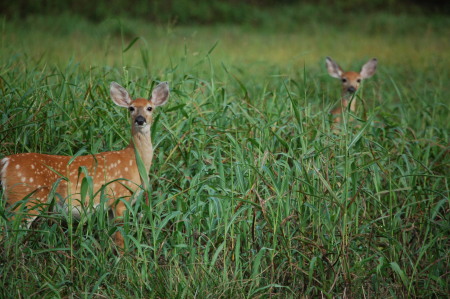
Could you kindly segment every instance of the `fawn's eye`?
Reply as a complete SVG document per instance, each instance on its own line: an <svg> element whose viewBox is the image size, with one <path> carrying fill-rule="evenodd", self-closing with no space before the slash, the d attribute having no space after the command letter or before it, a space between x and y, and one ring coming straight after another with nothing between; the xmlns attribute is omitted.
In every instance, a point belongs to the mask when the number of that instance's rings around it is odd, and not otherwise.
<svg viewBox="0 0 450 299"><path fill-rule="evenodd" d="M357 83L361 83L361 79L357 79Z"/></svg>
<svg viewBox="0 0 450 299"><path fill-rule="evenodd" d="M148 108L147 106L147 111L152 111L153 108L149 106Z"/></svg>
<svg viewBox="0 0 450 299"><path fill-rule="evenodd" d="M342 78L342 82L345 83L347 82L347 79L346 78Z"/></svg>
<svg viewBox="0 0 450 299"><path fill-rule="evenodd" d="M128 108L130 112L132 112L136 109L134 107L130 107Z"/></svg>

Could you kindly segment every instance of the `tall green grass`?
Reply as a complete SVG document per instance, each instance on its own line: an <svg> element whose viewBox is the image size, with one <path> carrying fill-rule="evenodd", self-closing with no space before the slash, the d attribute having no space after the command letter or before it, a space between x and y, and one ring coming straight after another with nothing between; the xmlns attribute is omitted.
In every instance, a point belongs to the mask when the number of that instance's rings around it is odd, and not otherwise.
<svg viewBox="0 0 450 299"><path fill-rule="evenodd" d="M3 202L1 209L0 273L1 297L149 297L166 298L183 297L238 298L259 297L445 297L449 292L449 256L448 117L449 45L442 28L430 30L415 25L413 17L407 20L416 32L391 31L371 32L371 26L393 22L394 16L376 15L366 26L352 23L339 27L310 24L311 31L279 32L268 30L263 32L241 27L155 27L129 21L92 24L72 18L48 21L39 18L26 24L3 21L0 71L1 155L28 152L74 155L81 149L94 153L123 148L131 138L126 112L116 107L109 98L109 81L121 82L134 96L149 96L154 81L169 81L172 90L168 105L157 111L152 133L155 152L150 178L150 206L141 201L129 208L122 227L117 228L103 208L71 225L65 212L45 214L28 230L4 219L7 213ZM339 99L339 82L326 76L323 59L327 55L333 56L343 67L358 68L371 56L379 57L380 65L375 77L367 81L358 96L361 103L354 122L346 121L339 132L332 132L328 111ZM117 255L110 235L117 229L124 229L127 249L123 256Z"/></svg>

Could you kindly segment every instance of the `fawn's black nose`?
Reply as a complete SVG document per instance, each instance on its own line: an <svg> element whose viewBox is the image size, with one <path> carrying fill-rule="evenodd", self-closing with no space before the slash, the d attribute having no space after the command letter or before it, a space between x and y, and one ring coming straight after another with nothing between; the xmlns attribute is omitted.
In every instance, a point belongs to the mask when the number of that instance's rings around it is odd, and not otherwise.
<svg viewBox="0 0 450 299"><path fill-rule="evenodd" d="M135 120L135 124L137 124L139 126L143 126L146 122L145 118L142 116L137 116Z"/></svg>
<svg viewBox="0 0 450 299"><path fill-rule="evenodd" d="M353 93L356 91L356 88L352 86L350 86L347 90L348 92Z"/></svg>

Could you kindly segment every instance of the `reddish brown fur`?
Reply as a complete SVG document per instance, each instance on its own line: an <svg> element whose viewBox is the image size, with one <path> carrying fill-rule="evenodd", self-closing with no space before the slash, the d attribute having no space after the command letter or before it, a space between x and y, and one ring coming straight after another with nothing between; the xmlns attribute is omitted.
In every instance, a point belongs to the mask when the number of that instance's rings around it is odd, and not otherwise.
<svg viewBox="0 0 450 299"><path fill-rule="evenodd" d="M78 157L69 165L70 156L62 156L33 153L26 153L13 155L6 158L9 163L4 169L2 175L2 180L5 187L5 196L8 200L8 205L14 205L28 195L33 192L32 198L41 202L45 202L52 186L61 176L68 178L68 181L62 180L58 185L56 191L65 199L70 193L73 200L80 200L80 192L81 182L84 177L83 173L78 174L79 168L83 166L87 168L88 174L93 177L94 187L94 193L102 187L113 180L119 178L124 178L119 182L110 183L105 190L112 203L116 199L122 197L129 197L131 193L123 184L129 187L134 191L140 183L140 179L136 163L133 146L130 146L125 149L120 151L106 152L95 155L83 156ZM99 193L95 198L95 203L99 203ZM38 214L37 210L31 210L30 214ZM30 208L34 205L28 201L27 206Z"/></svg>
<svg viewBox="0 0 450 299"><path fill-rule="evenodd" d="M61 180L58 185L56 191L63 199L62 204L67 204L66 198L71 197L73 208L81 205L80 187L84 174L79 172L80 167L86 167L89 175L93 177L94 189L94 194L105 186L104 192L109 200L108 204L113 207L116 217L121 217L126 208L124 202L116 199L123 198L129 200L136 191L140 188L141 180L137 166L135 154L135 149L139 152L148 174L152 161L153 151L150 136L150 126L152 119L152 111L154 107L164 104L168 97L168 89L167 84L163 83L156 87L150 100L140 98L132 101L125 89L112 82L111 89L111 96L117 105L134 109L131 113L132 121L132 141L129 146L122 150L118 151L105 152L94 155L80 156L76 158L69 164L72 157L68 156L49 155L36 153L25 153L8 156L1 160L0 169L0 175L5 195L8 205L13 206L28 196L30 200L26 202L30 223L40 212L34 207L38 204L47 203L49 193L54 183L61 177L66 177L69 181ZM118 231L115 235L115 243L123 249L124 243L123 236ZM100 191L90 202L84 202L85 206L91 205L96 206L100 203ZM142 117L143 125L138 125L138 117ZM17 205L15 209L16 213L21 205Z"/></svg>

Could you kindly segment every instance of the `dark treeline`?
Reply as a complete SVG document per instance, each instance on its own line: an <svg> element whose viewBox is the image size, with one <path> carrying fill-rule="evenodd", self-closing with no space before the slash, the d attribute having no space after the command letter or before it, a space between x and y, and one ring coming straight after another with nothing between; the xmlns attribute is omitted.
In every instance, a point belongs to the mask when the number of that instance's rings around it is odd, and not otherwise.
<svg viewBox="0 0 450 299"><path fill-rule="evenodd" d="M304 6L317 7L317 15L322 10L337 12L354 12L358 13L380 11L403 12L449 13L449 1L441 0L430 0L426 1L414 0L349 0L345 1L333 0L220 0L213 1L207 0L100 0L93 1L89 0L0 0L0 14L5 17L11 19L25 18L30 15L55 15L65 13L79 15L92 21L100 21L109 17L122 17L137 18L155 23L163 23L172 22L182 24L245 23L258 23L261 19L269 18L272 11L281 7L291 7L298 9Z"/></svg>

